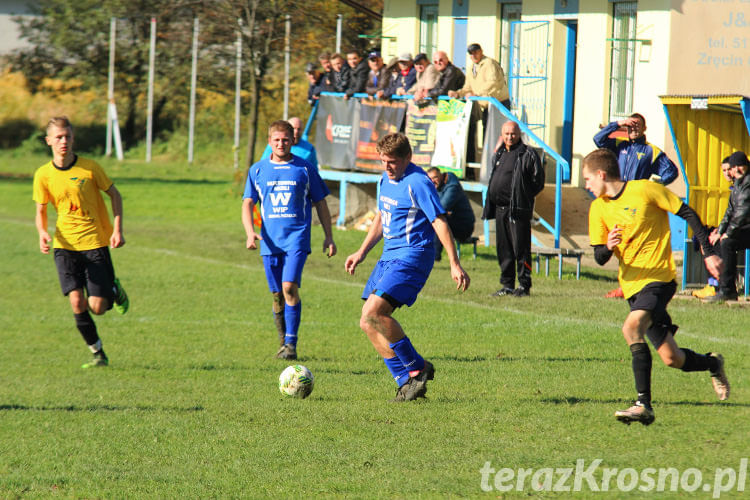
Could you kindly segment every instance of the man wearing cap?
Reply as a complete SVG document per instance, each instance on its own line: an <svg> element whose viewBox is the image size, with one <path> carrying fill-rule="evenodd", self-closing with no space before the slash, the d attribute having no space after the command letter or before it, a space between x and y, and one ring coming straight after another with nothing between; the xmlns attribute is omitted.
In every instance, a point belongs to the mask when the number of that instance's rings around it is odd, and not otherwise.
<svg viewBox="0 0 750 500"><path fill-rule="evenodd" d="M328 84L327 86L325 75L319 70L317 65L313 61L306 64L305 69L309 84L307 98L308 102L312 107L319 98L320 93L328 90Z"/></svg>
<svg viewBox="0 0 750 500"><path fill-rule="evenodd" d="M452 64L444 51L437 51L433 56L433 64L440 73L440 77L437 83L432 89L428 91L427 96L434 99L442 95L448 95L450 91L458 90L462 88L465 82L465 75L461 70Z"/></svg>
<svg viewBox="0 0 750 500"><path fill-rule="evenodd" d="M416 73L416 83L406 92L414 95L414 100L420 100L424 98L431 89L433 89L440 79L440 73L430 62L426 54L420 53L414 58L414 66Z"/></svg>
<svg viewBox="0 0 750 500"><path fill-rule="evenodd" d="M509 93L504 73L500 65L494 60L488 57L484 56L481 46L477 43L473 43L467 47L472 63L471 68L467 71L465 83L460 90L447 93L452 97L463 97L478 96L493 97L507 108L510 108ZM487 103L482 101L479 106L483 109L486 109Z"/></svg>
<svg viewBox="0 0 750 500"><path fill-rule="evenodd" d="M750 176L747 172L750 168L750 163L745 153L738 151L729 156L727 160L729 167L729 175L733 178L734 184L725 214L717 229L709 237L710 243L719 246L723 265L719 281L719 292L715 295L708 297L703 301L719 303L728 300L737 300L738 296L736 288L737 264L737 251L750 248Z"/></svg>
<svg viewBox="0 0 750 500"><path fill-rule="evenodd" d="M351 77L349 85L346 91L346 99L351 98L356 93L364 93L367 85L369 70L368 63L363 60L359 52L355 50L350 50L347 54L347 62L350 68L351 73Z"/></svg>
<svg viewBox="0 0 750 500"><path fill-rule="evenodd" d="M382 97L384 89L388 86L390 79L389 73L383 62L380 51L374 50L368 54L367 62L370 69L368 76L368 82L365 90L368 95L380 98Z"/></svg>
<svg viewBox="0 0 750 500"><path fill-rule="evenodd" d="M406 90L413 86L416 81L416 71L414 68L411 53L404 53L399 56L397 64L399 69L396 72L396 78L391 81L389 86L384 90L384 97L389 98L393 95L402 95L406 94Z"/></svg>

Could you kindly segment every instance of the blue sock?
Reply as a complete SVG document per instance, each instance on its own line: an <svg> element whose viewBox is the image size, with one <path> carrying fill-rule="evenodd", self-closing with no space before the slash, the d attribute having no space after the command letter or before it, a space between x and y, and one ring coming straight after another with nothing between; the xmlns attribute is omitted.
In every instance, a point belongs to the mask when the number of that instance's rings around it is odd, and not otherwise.
<svg viewBox="0 0 750 500"><path fill-rule="evenodd" d="M712 277L709 277L708 280L708 284L715 287L718 287L719 283L717 282L719 281Z"/></svg>
<svg viewBox="0 0 750 500"><path fill-rule="evenodd" d="M403 385L408 381L409 377L409 372L403 365L398 357L394 357L392 358L385 358L384 361L388 369L399 387Z"/></svg>
<svg viewBox="0 0 750 500"><path fill-rule="evenodd" d="M412 345L408 337L405 337L395 343L389 344L389 346L396 354L407 371L420 370L424 368L424 360L416 351Z"/></svg>
<svg viewBox="0 0 750 500"><path fill-rule="evenodd" d="M292 306L286 304L284 310L284 314L286 326L285 344L290 344L296 346L297 342L299 326L300 325L302 304L300 300L296 305Z"/></svg>

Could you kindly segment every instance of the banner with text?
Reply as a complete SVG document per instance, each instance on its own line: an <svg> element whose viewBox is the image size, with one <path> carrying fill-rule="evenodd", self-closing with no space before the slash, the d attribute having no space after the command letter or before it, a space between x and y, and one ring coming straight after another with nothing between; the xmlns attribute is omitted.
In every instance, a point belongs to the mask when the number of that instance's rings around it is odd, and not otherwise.
<svg viewBox="0 0 750 500"><path fill-rule="evenodd" d="M430 165L438 167L443 171L454 173L459 178L465 178L465 161L469 123L471 113L472 101L464 102L455 99L439 101L436 120L435 147Z"/></svg>
<svg viewBox="0 0 750 500"><path fill-rule="evenodd" d="M424 106L418 106L411 99L408 104L406 119L405 133L409 139L413 151L412 162L423 167L430 167L435 146L438 106L436 102L430 100L428 105Z"/></svg>
<svg viewBox="0 0 750 500"><path fill-rule="evenodd" d="M359 103L358 131L355 168L362 171L372 171L383 172L380 157L376 150L377 141L382 137L388 134L400 131L406 112L406 102L401 100L393 101L382 101L367 99L361 99Z"/></svg>
<svg viewBox="0 0 750 500"><path fill-rule="evenodd" d="M352 125L359 122L359 105L357 99L344 100L338 97L321 95L317 110L315 144L319 164L336 169L353 169L355 161L355 146L359 128Z"/></svg>

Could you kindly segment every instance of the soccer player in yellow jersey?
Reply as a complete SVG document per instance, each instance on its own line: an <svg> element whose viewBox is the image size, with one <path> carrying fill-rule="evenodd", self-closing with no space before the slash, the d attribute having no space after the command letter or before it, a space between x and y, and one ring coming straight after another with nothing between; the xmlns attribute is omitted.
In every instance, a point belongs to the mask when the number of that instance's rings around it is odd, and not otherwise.
<svg viewBox="0 0 750 500"><path fill-rule="evenodd" d="M583 174L587 188L598 198L592 202L589 213L589 234L597 262L602 266L614 254L619 261L618 279L631 309L621 329L632 354L632 366L638 398L634 405L628 409L615 412L616 418L623 423L639 422L647 426L655 420L651 402L651 376L652 356L644 338L649 339L665 365L685 371L710 371L714 389L721 401L729 397L730 386L725 373L723 357L717 353L699 354L689 349L679 348L674 338L677 328L665 309L676 291L675 266L671 252L668 210L686 220L698 239L704 252L706 268L713 276L718 276L722 260L714 254L708 239L708 234L696 213L662 185L648 180L621 181L618 160L610 150L599 149L586 156L583 162Z"/></svg>
<svg viewBox="0 0 750 500"><path fill-rule="evenodd" d="M100 316L113 307L123 315L129 307L128 297L115 275L108 247L119 248L125 244L122 228L123 205L120 193L99 165L93 161L77 156L73 151L73 128L67 117L54 117L47 124L46 142L52 150L53 159L35 171L33 187L33 198L36 203L36 225L39 235L39 247L42 254L49 254L51 241L62 293L69 298L77 327L93 354L93 359L82 368L108 366L108 360L89 311ZM53 241L48 232L47 203L52 203L57 212L57 219ZM110 197L114 221L112 225L100 191L104 191Z"/></svg>

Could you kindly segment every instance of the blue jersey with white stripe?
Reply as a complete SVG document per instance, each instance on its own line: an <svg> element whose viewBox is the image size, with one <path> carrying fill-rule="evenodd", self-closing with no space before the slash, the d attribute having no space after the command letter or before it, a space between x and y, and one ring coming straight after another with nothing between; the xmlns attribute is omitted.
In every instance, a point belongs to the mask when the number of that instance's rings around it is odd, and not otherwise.
<svg viewBox="0 0 750 500"><path fill-rule="evenodd" d="M260 202L260 210L262 218L261 237L261 255L267 255L297 251L311 252L310 240L311 216L312 205L324 199L330 192L314 166L293 155L291 161L280 163L273 162L269 159L262 159L249 168L243 199L250 198L255 203Z"/></svg>
<svg viewBox="0 0 750 500"><path fill-rule="evenodd" d="M381 260L399 259L421 268L427 265L431 268L434 261L434 242L435 234L432 223L437 217L445 212L440 202L438 194L433 184L423 169L410 162L400 180L390 180L385 172L380 181L378 204L383 228L384 246Z"/></svg>

